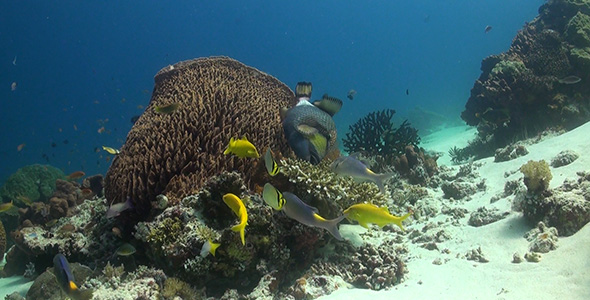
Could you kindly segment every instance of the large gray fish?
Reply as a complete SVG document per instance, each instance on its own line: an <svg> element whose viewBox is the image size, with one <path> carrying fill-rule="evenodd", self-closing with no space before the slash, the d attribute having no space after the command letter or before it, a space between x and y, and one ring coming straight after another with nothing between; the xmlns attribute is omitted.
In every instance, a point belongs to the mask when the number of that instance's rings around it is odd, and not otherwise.
<svg viewBox="0 0 590 300"><path fill-rule="evenodd" d="M338 223L344 219L346 215L330 220L326 220L318 214L317 208L308 205L295 195L288 192L282 193L269 183L264 185L263 198L267 204L277 210L283 210L288 217L308 226L323 228L327 230L338 240L343 240L338 229Z"/></svg>
<svg viewBox="0 0 590 300"><path fill-rule="evenodd" d="M381 193L385 193L384 184L384 180L390 178L394 173L380 174L375 173L368 168L364 163L357 159L352 156L341 156L333 162L330 166L333 172L340 176L351 176L356 181L360 182L371 181L375 183L378 187Z"/></svg>
<svg viewBox="0 0 590 300"><path fill-rule="evenodd" d="M317 101L313 104L309 101L312 89L311 83L299 82L296 88L296 96L299 100L297 105L289 109L282 112L282 123L285 135L289 145L298 157L317 165L336 143L336 128L332 117L340 108L342 104L340 100L339 106L336 98L325 97L321 100Z"/></svg>

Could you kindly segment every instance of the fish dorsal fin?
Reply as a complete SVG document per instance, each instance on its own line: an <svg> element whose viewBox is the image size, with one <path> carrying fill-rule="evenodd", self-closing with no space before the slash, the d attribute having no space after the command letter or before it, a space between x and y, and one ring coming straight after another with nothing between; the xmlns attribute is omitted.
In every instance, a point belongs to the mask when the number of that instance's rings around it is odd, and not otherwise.
<svg viewBox="0 0 590 300"><path fill-rule="evenodd" d="M242 140L247 141L248 141L248 140L245 134L242 136Z"/></svg>
<svg viewBox="0 0 590 300"><path fill-rule="evenodd" d="M379 208L385 212L389 213L389 211L387 207L383 206Z"/></svg>

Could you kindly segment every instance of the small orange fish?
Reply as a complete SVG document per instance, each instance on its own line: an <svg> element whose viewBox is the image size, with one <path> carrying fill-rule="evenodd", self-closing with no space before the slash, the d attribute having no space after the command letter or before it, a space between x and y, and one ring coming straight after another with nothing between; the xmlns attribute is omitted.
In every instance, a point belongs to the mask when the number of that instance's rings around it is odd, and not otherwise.
<svg viewBox="0 0 590 300"><path fill-rule="evenodd" d="M101 134L105 131L105 127L103 126L96 131L100 134Z"/></svg>
<svg viewBox="0 0 590 300"><path fill-rule="evenodd" d="M19 152L24 148L26 144L24 143L21 144L17 146L17 151Z"/></svg>
<svg viewBox="0 0 590 300"><path fill-rule="evenodd" d="M15 91L17 88L17 83L15 82L14 81L11 85L11 91Z"/></svg>
<svg viewBox="0 0 590 300"><path fill-rule="evenodd" d="M81 190L81 196L85 198L90 196L94 193L93 192L92 190L88 188L85 188Z"/></svg>
<svg viewBox="0 0 590 300"><path fill-rule="evenodd" d="M140 109L144 109L144 106L142 105L137 105L137 108Z"/></svg>
<svg viewBox="0 0 590 300"><path fill-rule="evenodd" d="M84 175L85 177L85 172L81 171L77 171L72 173L67 176L68 180L76 180L82 178Z"/></svg>
<svg viewBox="0 0 590 300"><path fill-rule="evenodd" d="M74 124L73 127L76 132L78 129L76 124Z"/></svg>

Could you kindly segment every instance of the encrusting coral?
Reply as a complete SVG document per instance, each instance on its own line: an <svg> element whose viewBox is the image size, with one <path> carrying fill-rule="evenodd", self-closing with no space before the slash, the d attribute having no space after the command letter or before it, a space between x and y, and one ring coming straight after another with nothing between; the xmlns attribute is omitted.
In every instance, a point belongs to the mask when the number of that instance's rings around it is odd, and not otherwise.
<svg viewBox="0 0 590 300"><path fill-rule="evenodd" d="M544 191L548 189L552 176L551 171L547 162L543 160L539 161L534 161L530 160L519 169L524 175L524 183L528 189L529 193L539 193Z"/></svg>
<svg viewBox="0 0 590 300"><path fill-rule="evenodd" d="M261 150L270 145L276 152L291 153L282 132L279 109L294 105L294 94L288 87L275 78L228 57L210 57L181 62L163 69L155 75L155 87L149 105L128 134L126 142L110 167L105 178L105 191L107 199L113 203L124 202L128 196L135 206L135 219L146 219L157 194L165 194L173 203L188 195L196 193L208 177L226 171L236 170L244 175L248 183L257 161L222 155L230 139L244 136ZM170 114L158 114L154 108L169 104L178 104L178 109Z"/></svg>

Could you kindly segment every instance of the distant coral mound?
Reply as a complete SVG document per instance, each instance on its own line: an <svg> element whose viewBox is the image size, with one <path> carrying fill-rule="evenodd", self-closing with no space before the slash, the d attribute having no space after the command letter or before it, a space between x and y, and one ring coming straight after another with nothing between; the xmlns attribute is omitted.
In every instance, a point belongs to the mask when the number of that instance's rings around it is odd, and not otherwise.
<svg viewBox="0 0 590 300"><path fill-rule="evenodd" d="M155 86L149 105L130 131L120 153L114 160L105 177L105 196L115 203L125 201L128 196L135 205L135 211L141 215L150 210L151 203L158 194L166 194L169 198L178 200L184 196L197 192L208 177L226 171L239 171L248 179L258 160L222 155L231 137L238 138L244 136L261 150L270 145L274 151L288 153L288 146L283 136L279 113L280 108L293 106L295 100L293 92L284 84L271 76L228 57L209 57L180 62L162 69L155 75ZM178 109L172 112L158 113L155 108L178 103Z"/></svg>
<svg viewBox="0 0 590 300"><path fill-rule="evenodd" d="M582 124L590 119L590 0L551 0L539 8L539 16L525 26L515 37L510 48L507 52L485 58L482 62L482 74L475 83L461 117L469 125L478 127L480 137L492 142L494 147L502 147L516 139L526 138L548 128L570 129Z"/></svg>

